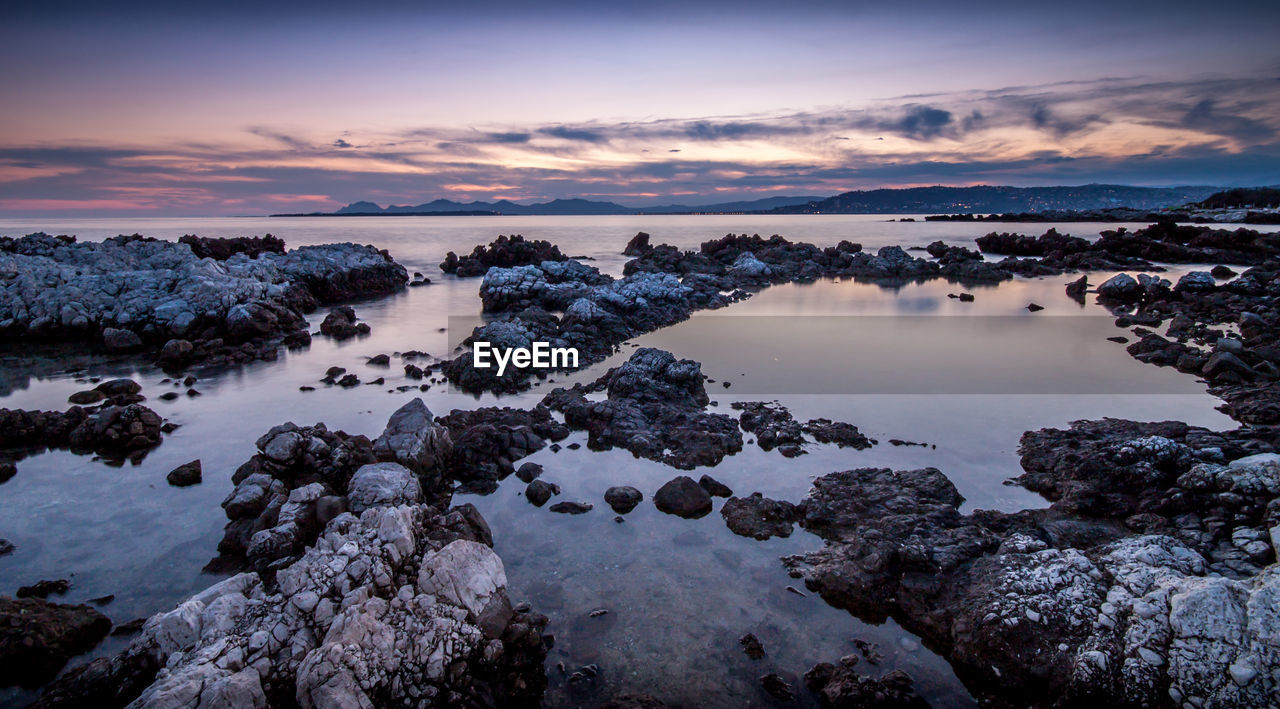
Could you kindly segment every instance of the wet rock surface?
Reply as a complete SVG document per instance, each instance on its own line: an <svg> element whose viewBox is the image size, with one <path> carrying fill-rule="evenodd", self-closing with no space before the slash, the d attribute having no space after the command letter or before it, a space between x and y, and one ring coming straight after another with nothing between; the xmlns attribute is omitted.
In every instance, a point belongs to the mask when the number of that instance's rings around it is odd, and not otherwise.
<svg viewBox="0 0 1280 709"><path fill-rule="evenodd" d="M800 517L800 510L792 503L765 498L757 492L745 497L732 497L725 502L721 509L721 514L730 530L739 535L764 540L774 536L781 537L789 537L796 522Z"/></svg>
<svg viewBox="0 0 1280 709"><path fill-rule="evenodd" d="M323 303L394 292L407 282L406 272L383 250L351 244L300 247L286 253L272 236L256 241L189 238L178 243L132 235L109 238L100 243L76 242L74 238L36 234L0 240L0 333L9 338L103 342L111 349L158 349L172 340L188 341L193 347L183 358L163 357L162 364L178 367L192 360L218 363L275 358L279 345L297 346L309 343L304 315Z"/></svg>
<svg viewBox="0 0 1280 709"><path fill-rule="evenodd" d="M678 476L660 487L654 495L654 504L660 511L677 516L694 519L707 515L712 509L711 495L689 476Z"/></svg>
<svg viewBox="0 0 1280 709"><path fill-rule="evenodd" d="M16 599L0 596L0 686L38 686L51 679L64 665L69 658L93 647L111 628L110 620L88 605L68 605L53 603L37 598Z"/></svg>

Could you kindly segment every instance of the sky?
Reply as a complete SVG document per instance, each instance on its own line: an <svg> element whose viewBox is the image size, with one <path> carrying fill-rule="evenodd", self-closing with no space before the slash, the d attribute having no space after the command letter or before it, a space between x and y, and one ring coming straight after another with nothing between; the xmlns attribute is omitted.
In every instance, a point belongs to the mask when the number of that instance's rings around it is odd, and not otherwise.
<svg viewBox="0 0 1280 709"><path fill-rule="evenodd" d="M412 205L436 199L538 201L575 196L632 205L699 204L782 195L830 195L854 189L932 185L1113 183L1155 185L1280 185L1280 2L1074 2L1044 8L1030 2L646 2L272 3L60 3L6 3L0 46L0 216L227 215L328 211L357 200Z"/></svg>

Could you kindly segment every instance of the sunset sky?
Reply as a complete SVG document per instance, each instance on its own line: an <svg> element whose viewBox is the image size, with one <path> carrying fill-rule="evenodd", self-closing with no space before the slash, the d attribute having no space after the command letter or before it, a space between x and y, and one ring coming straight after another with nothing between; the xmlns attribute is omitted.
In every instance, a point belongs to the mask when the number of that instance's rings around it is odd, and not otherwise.
<svg viewBox="0 0 1280 709"><path fill-rule="evenodd" d="M628 7L609 3L277 4L268 11L253 3L8 4L0 34L0 215L220 215L329 210L356 200L412 205L440 197L458 200L590 198L629 204L702 203L789 194L821 195L882 186L1085 183L1255 185L1280 183L1280 3L1075 2L1047 9L1030 2L954 3L742 3L649 2Z"/></svg>

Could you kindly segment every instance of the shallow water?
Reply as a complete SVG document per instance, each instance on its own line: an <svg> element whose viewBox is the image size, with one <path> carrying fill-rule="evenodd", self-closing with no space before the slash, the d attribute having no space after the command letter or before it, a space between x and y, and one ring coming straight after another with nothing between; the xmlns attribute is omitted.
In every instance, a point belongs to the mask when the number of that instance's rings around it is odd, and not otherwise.
<svg viewBox="0 0 1280 709"><path fill-rule="evenodd" d="M62 409L82 376L134 376L151 406L181 427L139 464L117 468L60 450L20 460L16 477L0 486L0 534L18 547L0 561L0 593L46 578L71 578L70 603L114 593L104 611L118 623L166 609L217 579L200 569L213 556L225 521L219 503L231 489L230 473L254 452L253 441L273 425L289 420L376 436L393 410L418 395L437 413L499 402L493 396L473 397L434 384L427 393L393 391L404 382L398 365L380 370L364 363L369 356L415 349L447 355L449 317L479 315L478 280L446 277L435 267L447 249L462 253L505 232L552 240L567 254L590 256L603 271L621 274L621 246L638 230L687 248L729 232L774 233L827 246L848 238L872 249L888 244L921 245L937 239L963 244L993 229L1040 234L1046 225L887 222L880 216L527 217L118 220L24 224L0 221L0 234L74 233L86 240L135 231L154 236L278 234L291 246L347 240L378 245L435 283L355 307L373 334L339 344L318 336L308 350L200 377L202 397L161 402L163 374L145 362L9 349L0 352L0 407ZM1220 429L1234 426L1192 377L1138 363L1105 337L1121 334L1099 306L1078 306L1062 292L1067 276L973 288L977 301L963 304L946 296L966 289L940 280L893 289L845 280L772 287L743 302L636 339L631 345L660 347L701 362L719 411L735 400L777 399L802 420L821 416L850 422L881 443L863 452L816 445L796 460L750 446L708 472L743 496L753 491L798 502L817 475L858 467L938 467L954 481L972 508L1016 509L1045 504L1039 497L1002 482L1020 472L1016 451L1021 432L1084 418L1176 419ZM667 701L704 706L750 706L770 704L757 679L771 670L795 679L812 664L850 654L854 637L878 643L884 658L872 673L904 668L936 705L966 705L969 697L945 663L892 623L870 626L808 594L796 595L777 557L818 547L820 540L798 529L792 537L761 542L732 535L716 511L697 521L660 514L648 500L660 485L681 472L622 451L592 452L584 448L531 455L568 500L591 502L596 509L583 516L559 515L528 505L514 476L489 496L457 495L481 508L508 573L512 596L549 615L557 642L548 659L548 706L590 704L623 691L647 691ZM299 392L333 365L345 366L366 380L385 375L387 385ZM610 360L500 402L529 407L554 385L592 380L631 353L630 345ZM619 525L601 497L608 486L634 484L647 499ZM165 484L167 471L197 457L203 462L204 483L180 490ZM562 661L570 671L589 662L602 668L594 686L569 687L557 667ZM769 653L760 661L747 660L736 639L755 632ZM1089 237L1116 224L1055 225L1058 230ZM0 704L23 704L32 693L0 689ZM87 658L122 648L119 639L106 642ZM927 447L889 445L890 438L929 443ZM1046 309L1029 315L1030 301Z"/></svg>

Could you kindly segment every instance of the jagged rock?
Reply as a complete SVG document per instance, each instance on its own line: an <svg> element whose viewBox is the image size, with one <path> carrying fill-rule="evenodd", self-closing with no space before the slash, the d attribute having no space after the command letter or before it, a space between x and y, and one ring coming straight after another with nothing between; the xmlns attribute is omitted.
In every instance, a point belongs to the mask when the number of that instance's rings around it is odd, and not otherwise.
<svg viewBox="0 0 1280 709"><path fill-rule="evenodd" d="M704 408L709 402L698 363L688 360L676 360L669 352L641 347L621 366L611 370L589 387L578 385L571 389L555 389L543 401L550 409L563 411L568 427L588 430L588 448L600 450L621 446L641 456L686 469L701 465L716 465L725 455L741 451L741 433L733 419L723 415L707 413ZM587 393L607 389L607 400L595 401L586 398Z"/></svg>
<svg viewBox="0 0 1280 709"><path fill-rule="evenodd" d="M470 255L459 258L454 252L448 252L444 261L439 264L441 271L463 277L471 277L483 275L492 267L509 267L567 260L556 245L542 240L525 240L522 235L500 236L488 246L480 245L476 246Z"/></svg>
<svg viewBox="0 0 1280 709"><path fill-rule="evenodd" d="M552 512L567 514L584 514L594 508L591 504L571 501L565 501L554 504L548 509Z"/></svg>
<svg viewBox="0 0 1280 709"><path fill-rule="evenodd" d="M350 511L357 515L369 508L383 506L395 506L417 503L422 499L422 491L417 477L405 466L391 462L383 462L363 466L354 473L349 483L347 497Z"/></svg>
<svg viewBox="0 0 1280 709"><path fill-rule="evenodd" d="M714 497L731 497L733 494L732 490L727 486L708 475L704 474L699 478L698 483L708 494Z"/></svg>
<svg viewBox="0 0 1280 709"><path fill-rule="evenodd" d="M800 510L794 505L788 502L769 499L756 492L745 498L732 497L725 502L721 509L721 514L730 530L739 535L764 540L773 536L784 537L790 536L794 523L800 518Z"/></svg>
<svg viewBox="0 0 1280 709"><path fill-rule="evenodd" d="M46 693L68 702L105 694L124 683L131 689L122 699L143 706L264 706L296 702L300 707L362 706L457 702L463 705L535 702L546 682L541 665L546 652L541 636L546 617L513 610L506 596L506 578L501 561L481 540L466 517L456 511L441 516L428 507L371 507L358 518L348 512L330 522L323 536L296 561L279 570L271 586L254 573L240 574L214 585L168 612L151 617L125 653L58 682ZM151 677L135 670L150 665Z"/></svg>
<svg viewBox="0 0 1280 709"><path fill-rule="evenodd" d="M517 478L526 484L531 482L543 473L543 467L537 463L527 462L519 467L515 472Z"/></svg>
<svg viewBox="0 0 1280 709"><path fill-rule="evenodd" d="M415 398L392 414L384 431L373 443L373 451L381 460L398 462L419 475L428 487L434 487L452 452L452 441L449 430L435 421L433 415L420 398Z"/></svg>
<svg viewBox="0 0 1280 709"><path fill-rule="evenodd" d="M172 339L193 340L192 358L232 361L274 357L280 343L292 344L306 341L304 315L319 303L392 292L407 282L407 273L386 254L371 247L346 244L302 247L286 253L246 246L225 246L218 239L176 243L133 235L113 237L100 242L80 242L35 234L0 244L0 281L0 329L13 338L96 340L111 330L111 342L155 347ZM199 257L200 250L224 252L230 253L224 260ZM247 255L257 249L256 259Z"/></svg>

